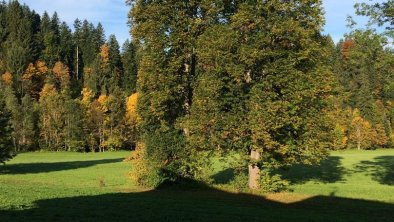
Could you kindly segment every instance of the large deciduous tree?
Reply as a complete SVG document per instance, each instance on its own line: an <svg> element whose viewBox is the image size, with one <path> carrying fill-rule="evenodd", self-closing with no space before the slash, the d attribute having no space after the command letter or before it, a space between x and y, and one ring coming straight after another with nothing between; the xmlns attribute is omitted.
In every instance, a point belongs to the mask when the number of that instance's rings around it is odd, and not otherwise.
<svg viewBox="0 0 394 222"><path fill-rule="evenodd" d="M234 149L243 156L249 156L249 188L258 189L260 182L260 171L299 162L312 163L322 159L331 144L333 126L328 123L327 114L329 108L327 100L331 94L333 77L332 72L328 65L330 54L326 39L320 32L324 22L320 0L295 1L201 1L197 0L183 1L138 1L128 1L133 4L130 20L141 58L139 66L138 87L139 94L138 107L146 152L144 156L150 163L157 164L164 174L170 172L180 175L200 179L202 166L208 160L207 155L216 152L226 153Z"/></svg>

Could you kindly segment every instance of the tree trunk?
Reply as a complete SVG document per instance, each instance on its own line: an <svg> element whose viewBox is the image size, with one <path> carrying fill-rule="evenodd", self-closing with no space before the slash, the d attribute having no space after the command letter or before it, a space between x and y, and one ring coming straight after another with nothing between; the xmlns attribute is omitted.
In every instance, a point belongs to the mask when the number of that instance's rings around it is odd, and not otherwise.
<svg viewBox="0 0 394 222"><path fill-rule="evenodd" d="M361 139L362 141L361 133L361 129L360 129L361 127L362 126L358 127L357 126L356 134L358 139L357 140L357 146L358 150L361 150Z"/></svg>
<svg viewBox="0 0 394 222"><path fill-rule="evenodd" d="M260 169L257 165L251 164L249 164L249 187L250 189L255 190L259 188L260 178ZM254 150L252 150L250 154L250 159L253 161L260 160L260 154L258 151Z"/></svg>

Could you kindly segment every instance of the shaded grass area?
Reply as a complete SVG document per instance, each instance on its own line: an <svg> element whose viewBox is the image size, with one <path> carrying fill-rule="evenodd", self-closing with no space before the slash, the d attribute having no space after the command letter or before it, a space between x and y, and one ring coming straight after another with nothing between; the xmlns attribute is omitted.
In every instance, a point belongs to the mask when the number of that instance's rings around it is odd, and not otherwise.
<svg viewBox="0 0 394 222"><path fill-rule="evenodd" d="M394 203L394 187L392 183L394 179L393 169L394 149L382 149L373 151L360 151L354 150L333 152L331 156L327 161L323 161L321 165L316 167L301 166L302 170L295 168L289 170L287 176L293 183L292 188L295 193L299 193L313 195L333 195L341 197L345 197L361 199L385 201L383 202ZM309 177L314 174L316 176Z"/></svg>
<svg viewBox="0 0 394 222"><path fill-rule="evenodd" d="M20 174L28 174L45 173L57 171L71 170L85 168L101 164L107 164L121 162L124 158L118 158L114 159L104 159L85 161L75 161L65 162L43 163L28 163L18 164L6 165L0 168L0 173L3 174L13 174L11 175Z"/></svg>
<svg viewBox="0 0 394 222"><path fill-rule="evenodd" d="M345 175L349 173L348 170L343 167L341 163L343 161L343 157L335 156L331 156L324 160L318 165L303 165L301 164L293 166L286 170L282 170L276 173L281 174L283 179L287 179L293 184L301 184L305 183L309 181L313 181L326 184L331 183L339 182L343 182Z"/></svg>
<svg viewBox="0 0 394 222"><path fill-rule="evenodd" d="M34 208L19 211L9 210L0 210L0 220L5 221L59 221L167 221L369 221L373 219L379 221L393 221L394 205L370 201L356 200L319 196L312 197L298 202L285 204L269 200L263 197L254 196L245 194L234 194L216 190L192 191L175 191L164 190L133 193L119 193L51 199L37 201Z"/></svg>
<svg viewBox="0 0 394 222"><path fill-rule="evenodd" d="M380 157L376 157L372 160L365 160L356 165L356 172L362 173L366 173L368 175L372 176L373 179L381 184L388 185L394 185L394 156L378 156Z"/></svg>
<svg viewBox="0 0 394 222"><path fill-rule="evenodd" d="M394 205L393 166L394 150L379 150L355 152L357 151L336 152L319 166L309 166L297 165L284 172L283 176L292 182L293 193L284 193L267 196L229 192L202 185L186 188L179 185L167 187L152 191L143 190L134 186L127 180L126 175L131 166L121 160L130 154L126 152L97 154L57 153L29 153L20 155L5 166L0 166L0 221L161 221L375 221L394 221ZM212 176L219 183L225 184L230 182L234 176L233 170L228 164L223 169L216 169Z"/></svg>

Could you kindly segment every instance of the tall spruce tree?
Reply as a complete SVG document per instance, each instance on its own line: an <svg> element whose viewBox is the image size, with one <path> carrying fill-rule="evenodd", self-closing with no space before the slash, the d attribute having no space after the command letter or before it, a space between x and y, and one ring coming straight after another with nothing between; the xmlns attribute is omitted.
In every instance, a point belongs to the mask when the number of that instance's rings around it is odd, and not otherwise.
<svg viewBox="0 0 394 222"><path fill-rule="evenodd" d="M60 47L59 42L60 44L59 27L59 22L57 14L53 14L52 19L46 11L42 16L41 27L41 36L44 48L42 54L41 58L49 67L53 67L53 66L56 62L60 60Z"/></svg>
<svg viewBox="0 0 394 222"><path fill-rule="evenodd" d="M129 95L135 92L136 92L137 74L138 70L138 59L136 55L136 48L133 42L126 40L124 44L123 44L121 57L122 61L124 74L123 73L122 83L122 87L125 91L127 95Z"/></svg>
<svg viewBox="0 0 394 222"><path fill-rule="evenodd" d="M110 34L109 39L107 44L109 48L109 64L111 72L110 79L108 80L109 82L109 90L110 92L114 92L118 87L122 85L122 82L124 74L123 70L123 66L120 53L120 47L115 35L111 35Z"/></svg>
<svg viewBox="0 0 394 222"><path fill-rule="evenodd" d="M12 148L12 135L11 137L12 130L10 121L11 115L11 114L6 107L3 94L0 90L0 164L2 164L13 157Z"/></svg>

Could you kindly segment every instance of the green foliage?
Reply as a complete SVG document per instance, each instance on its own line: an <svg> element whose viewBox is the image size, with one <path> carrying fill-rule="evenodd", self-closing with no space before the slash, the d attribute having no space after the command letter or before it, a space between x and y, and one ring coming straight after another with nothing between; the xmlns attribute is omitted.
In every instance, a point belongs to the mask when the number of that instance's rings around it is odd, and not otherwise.
<svg viewBox="0 0 394 222"><path fill-rule="evenodd" d="M11 114L7 109L4 100L4 96L2 92L0 90L0 164L2 164L13 157L12 146L12 130L10 122Z"/></svg>
<svg viewBox="0 0 394 222"><path fill-rule="evenodd" d="M59 56L60 48L59 23L59 21L57 15L58 14L54 14L51 19L50 16L45 12L42 17L40 31L41 29L41 36L43 44L42 60L51 67L60 59L60 54Z"/></svg>
<svg viewBox="0 0 394 222"><path fill-rule="evenodd" d="M10 123L13 129L12 136L14 143L14 147L15 151L26 151L34 149L36 144L36 134L35 129L37 120L36 111L34 107L34 104L30 96L27 94L23 97L20 105L18 101L12 88L6 85L3 91L5 100L6 107L10 111L11 115Z"/></svg>
<svg viewBox="0 0 394 222"><path fill-rule="evenodd" d="M130 15L133 36L140 51L138 90L140 94L138 105L144 142L147 147L147 158L151 161L165 161L164 170L172 169L172 164L186 171L178 173L196 178L208 152L220 152L224 154L234 150L245 156L253 150L264 155L259 164L278 167L298 162L315 162L325 156L331 144L333 126L329 123L326 113L330 109L328 98L332 94L333 74L329 64L330 55L327 39L320 34L323 23L321 1L290 1L272 1L268 2L252 1L239 2L221 1L210 4L204 1L181 2L177 1L160 2L130 1L133 5Z"/></svg>
<svg viewBox="0 0 394 222"><path fill-rule="evenodd" d="M123 66L124 73L122 81L122 86L127 94L130 94L136 92L137 75L138 69L137 55L136 48L134 43L129 41L130 40L126 40L123 46L122 51L121 57Z"/></svg>
<svg viewBox="0 0 394 222"><path fill-rule="evenodd" d="M393 54L388 48L387 38L383 34L378 34L372 30L369 29L365 30L355 30L348 34L345 39L338 44L338 56L337 77L341 86L340 93L337 103L337 114L333 115L338 117L336 121L342 128L343 138L349 138L347 145L349 147L355 147L357 143L353 141L355 137L353 125L349 119L356 121L354 116L345 113L351 113L358 109L360 117L368 126L370 133L363 134L366 141L371 141L367 144L363 144L362 146L367 149L375 147L388 146L389 142L388 138L391 137L391 119L390 114L393 107L392 102L394 98L392 93L393 69ZM362 145L358 143L359 149Z"/></svg>
<svg viewBox="0 0 394 222"><path fill-rule="evenodd" d="M242 172L235 172L234 178L229 182L229 186L239 192L247 191L246 190L247 185L248 187L248 174L244 171L240 171Z"/></svg>
<svg viewBox="0 0 394 222"><path fill-rule="evenodd" d="M123 149L123 142L122 138L121 138L117 136L111 135L113 136L109 136L102 144L102 147L109 151L119 151L122 147Z"/></svg>
<svg viewBox="0 0 394 222"><path fill-rule="evenodd" d="M84 151L85 145L86 144L85 135L83 129L84 121L83 123L84 118L82 110L80 105L77 101L72 99L69 95L65 94L64 97L64 117L65 123L63 131L64 137L65 149L69 151Z"/></svg>
<svg viewBox="0 0 394 222"><path fill-rule="evenodd" d="M370 21L380 26L386 26L386 29L391 30L393 29L394 21L393 8L394 10L394 1L392 0L388 0L373 4L363 3L358 3L355 5L356 11L358 15L368 16L370 19Z"/></svg>
<svg viewBox="0 0 394 222"><path fill-rule="evenodd" d="M17 1L0 2L0 60L1 90L4 91L6 104L11 113L12 137L15 151L52 150L85 151L87 145L92 151L117 150L136 143L135 139L127 137L128 126L124 124L126 95L136 91L137 68L136 63L136 49L133 44L127 43L127 50L121 56L119 44L114 35L110 36L107 45L103 27L99 22L96 26L86 20L82 21L75 20L73 32L64 21L62 22L56 12L51 15L45 12L41 17L26 6L21 4ZM88 88L94 92L86 102L80 92ZM105 101L98 102L100 95L105 96ZM128 77L124 75L123 69L127 69Z"/></svg>
<svg viewBox="0 0 394 222"><path fill-rule="evenodd" d="M278 174L276 174L272 175L272 174L269 170L265 169L260 172L261 179L260 182L261 190L264 192L271 193L276 192L280 192L288 190L288 186L290 185L290 182L281 178L282 177Z"/></svg>
<svg viewBox="0 0 394 222"><path fill-rule="evenodd" d="M136 185L147 188L157 188L167 180L166 176L164 175L162 171L159 163L152 162L147 159L147 155L146 146L141 143L137 145L136 150L132 152L132 155L128 159L133 167L129 173L130 178Z"/></svg>

